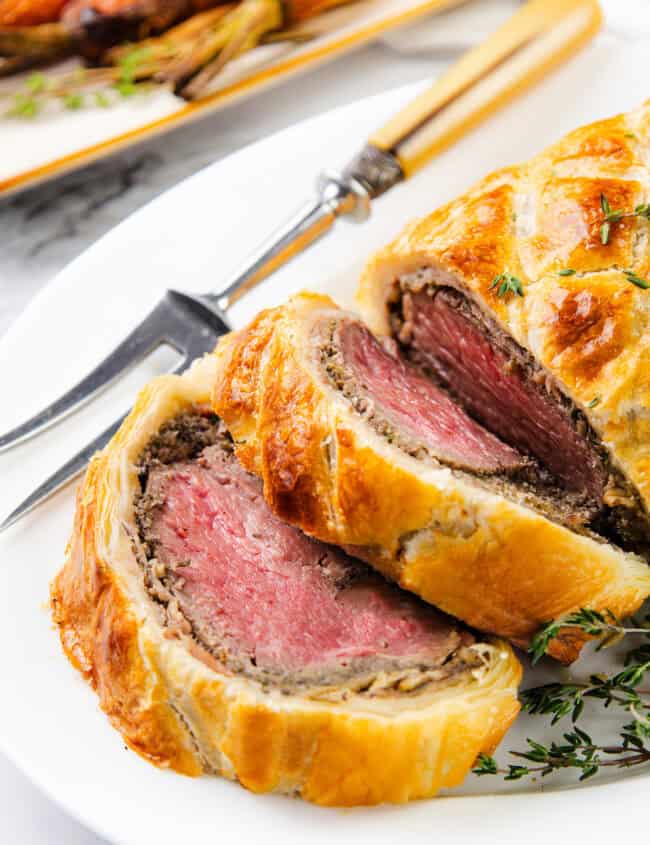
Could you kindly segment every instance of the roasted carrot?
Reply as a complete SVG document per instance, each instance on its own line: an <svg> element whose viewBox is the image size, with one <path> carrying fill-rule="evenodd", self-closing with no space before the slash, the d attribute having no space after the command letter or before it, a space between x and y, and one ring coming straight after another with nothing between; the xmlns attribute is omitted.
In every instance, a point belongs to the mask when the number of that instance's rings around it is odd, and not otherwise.
<svg viewBox="0 0 650 845"><path fill-rule="evenodd" d="M0 27L24 27L57 21L67 0L0 0Z"/></svg>

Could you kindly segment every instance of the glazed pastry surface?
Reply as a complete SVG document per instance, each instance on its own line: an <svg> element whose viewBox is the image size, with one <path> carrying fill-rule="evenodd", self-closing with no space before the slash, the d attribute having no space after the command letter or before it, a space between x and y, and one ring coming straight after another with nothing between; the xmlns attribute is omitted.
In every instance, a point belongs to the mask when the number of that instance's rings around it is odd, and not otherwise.
<svg viewBox="0 0 650 845"><path fill-rule="evenodd" d="M650 495L650 291L637 285L650 279L650 225L646 216L631 213L650 202L650 101L637 110L579 128L525 164L493 172L459 198L407 226L395 240L368 261L357 297L365 320L378 335L392 334L391 307L401 292L401 280L409 274L429 272L432 286L451 286L471 299L552 377L598 435L614 463L634 487L647 514ZM521 282L523 295L501 295L494 279L507 271ZM607 224L604 207L625 215Z"/></svg>
<svg viewBox="0 0 650 845"><path fill-rule="evenodd" d="M183 628L172 629L144 583L135 504L142 495L140 472L143 452L168 421L208 406L217 374L217 357L207 356L184 375L157 378L141 392L135 407L109 445L93 459L78 492L75 522L64 566L50 587L52 610L66 655L97 692L101 707L129 746L153 763L190 775L220 774L254 791L286 793L324 805L349 805L399 802L435 795L439 789L460 784L480 751L491 752L518 713L517 690L522 668L508 646L499 641L471 644L472 667L439 684L413 681L409 688L377 696L349 685L308 685L288 691L223 666ZM376 679L380 685L391 675Z"/></svg>

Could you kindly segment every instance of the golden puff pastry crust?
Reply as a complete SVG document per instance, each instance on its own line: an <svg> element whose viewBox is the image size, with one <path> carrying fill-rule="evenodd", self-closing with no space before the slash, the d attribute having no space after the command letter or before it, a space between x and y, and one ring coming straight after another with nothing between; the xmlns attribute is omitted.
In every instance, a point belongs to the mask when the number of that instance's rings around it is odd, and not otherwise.
<svg viewBox="0 0 650 845"><path fill-rule="evenodd" d="M650 140L650 101L637 110L577 129L524 165L495 171L459 198L407 226L397 238L368 262L357 295L363 316L376 334L391 334L389 307L398 280L406 273L432 267L439 283L454 286L473 299L543 367L584 414L616 464L636 488L647 509L650 505L650 293L630 281L626 271L644 280L650 278L650 225L646 217L631 215L611 223L603 235L603 195L613 211L631 212L650 201L650 174L646 149ZM493 279L506 271L522 281L524 295L500 297Z"/></svg>
<svg viewBox="0 0 650 845"><path fill-rule="evenodd" d="M541 624L584 606L624 616L635 611L650 592L650 568L639 558L585 535L577 534L537 512L474 483L471 477L416 459L376 432L324 375L314 337L318 325L345 315L328 297L305 293L292 298L285 306L261 313L247 328L224 337L216 349L218 367L212 406L229 428L244 466L263 479L265 496L275 513L321 540L343 545L405 588L468 624L525 645ZM587 637L567 629L551 644L550 654L567 663L576 658Z"/></svg>
<svg viewBox="0 0 650 845"><path fill-rule="evenodd" d="M137 531L133 503L139 489L137 462L145 446L164 423L189 409L208 406L217 374L217 358L208 355L184 375L158 378L142 391L133 410L108 446L94 457L78 492L75 522L64 566L51 585L51 607L66 655L96 690L103 710L131 748L156 765L190 775L218 773L254 791L293 794L323 805L351 805L399 802L436 795L439 789L461 783L479 753L493 750L518 712L517 690L522 668L507 644L497 641L470 646L480 658L478 668L468 669L441 684L377 699L354 692L334 699L305 690L291 695L221 669L188 635L170 634L145 588L132 540Z"/></svg>

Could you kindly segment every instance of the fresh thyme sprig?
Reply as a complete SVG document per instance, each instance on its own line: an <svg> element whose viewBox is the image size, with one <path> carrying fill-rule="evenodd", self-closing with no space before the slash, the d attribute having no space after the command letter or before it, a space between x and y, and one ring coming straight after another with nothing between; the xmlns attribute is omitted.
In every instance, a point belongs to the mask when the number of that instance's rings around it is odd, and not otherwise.
<svg viewBox="0 0 650 845"><path fill-rule="evenodd" d="M538 764L534 766L511 764L506 767L500 767L494 758L480 753L473 771L477 775L503 775L506 781L519 780L524 777L537 774L545 776L562 769L576 769L580 771L579 781L583 781L595 775L601 767L627 768L650 761L650 749L644 745L644 739L638 735L637 721L624 727L620 744L614 745L597 745L586 732L576 727L570 732L563 734L563 743L553 742L548 746L528 738L528 751L510 752L514 757Z"/></svg>
<svg viewBox="0 0 650 845"><path fill-rule="evenodd" d="M612 612L607 610L602 612L583 608L564 617L545 623L537 633L532 638L528 649L531 654L533 665L546 653L550 644L564 628L576 628L583 631L589 635L600 639L597 650L613 645L627 634L634 633L650 634L650 629L638 623L632 627L626 627L621 622Z"/></svg>
<svg viewBox="0 0 650 845"><path fill-rule="evenodd" d="M619 223L622 219L634 217L641 217L650 220L650 204L641 204L636 206L632 212L625 212L622 210L612 210L609 201L604 193L600 194L600 203L603 216L603 220L600 230L602 244L606 246L609 242L612 224Z"/></svg>
<svg viewBox="0 0 650 845"><path fill-rule="evenodd" d="M102 108L108 107L116 100L130 97L139 92L150 89L150 84L142 80L151 76L156 67L145 48L134 48L125 52L114 67L77 68L68 73L47 76L41 72L33 73L22 83L22 87L10 93L9 106L3 114L8 117L33 118L41 112L48 102L58 102L67 110L77 110L92 105Z"/></svg>
<svg viewBox="0 0 650 845"><path fill-rule="evenodd" d="M602 244L606 245L610 242L611 226L627 218L639 217L650 221L650 203L642 204L637 205L632 212L625 212L622 210L612 210L610 203L605 194L601 192L600 199L600 203L603 216L603 221L600 228L601 240ZM640 277L631 270L624 270L623 272L629 282L642 289L646 290L650 289L650 282Z"/></svg>
<svg viewBox="0 0 650 845"><path fill-rule="evenodd" d="M525 690L521 695L522 709L532 714L552 715L551 724L555 724L565 716L570 714L572 722L576 722L583 712L585 698L592 698L601 700L606 708L614 704L637 713L650 709L650 699L641 697L645 694L639 691L636 687L650 670L650 659L640 663L632 663L617 673L611 676L596 674L590 676L587 682L552 683Z"/></svg>
<svg viewBox="0 0 650 845"><path fill-rule="evenodd" d="M513 294L522 297L524 296L523 286L521 281L515 276L508 272L503 272L495 277L489 288L491 290L498 286L497 293L498 298L502 298L508 294Z"/></svg>
<svg viewBox="0 0 650 845"><path fill-rule="evenodd" d="M647 663L645 668L633 667L608 679L593 676L589 685L568 684L564 685L550 685L525 691L524 708L533 713L553 713L552 725L570 712L573 723L572 730L563 734L563 744L553 741L548 746L527 737L528 748L524 751L510 751L511 756L538 764L534 766L516 764L500 767L494 758L484 754L479 755L473 771L476 775L502 774L505 780L518 780L525 776L538 774L545 776L561 769L571 768L580 770L580 781L592 776L602 767L616 767L623 768L650 762L650 720L644 711L650 710L650 705L631 684L638 683L650 667ZM582 713L583 694L602 699L606 708L614 701L632 714L633 720L621 727L619 744L596 744L588 733L574 723ZM556 691L550 691L550 687L557 687ZM532 706L526 705L532 701L536 703Z"/></svg>
<svg viewBox="0 0 650 845"><path fill-rule="evenodd" d="M572 729L562 734L562 741L552 741L548 746L528 737L526 750L509 752L514 757L527 762L500 766L492 756L480 754L473 770L476 775L502 775L507 781L518 780L527 776L545 776L563 769L573 769L579 772L579 780L590 778L604 767L624 768L650 763L650 690L639 687L650 672L650 616L630 626L623 626L613 613L583 609L543 627L531 648L533 655L545 653L549 644L562 628L575 627L601 639L600 648L628 634L642 634L646 641L628 651L624 659L624 668L612 675L594 674L584 681L577 680L564 683L551 683L525 690L521 695L522 709L532 715L551 716L552 726L567 716L571 719ZM586 700L598 702L605 708L616 707L632 717L619 729L619 741L614 744L599 744L576 722L582 717Z"/></svg>

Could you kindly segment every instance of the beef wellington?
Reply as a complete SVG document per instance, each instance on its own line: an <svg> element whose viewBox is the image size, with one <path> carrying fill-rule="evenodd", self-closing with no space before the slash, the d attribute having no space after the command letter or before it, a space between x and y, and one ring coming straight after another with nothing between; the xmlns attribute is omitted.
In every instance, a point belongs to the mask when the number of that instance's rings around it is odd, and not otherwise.
<svg viewBox="0 0 650 845"><path fill-rule="evenodd" d="M288 793L322 804L348 805L400 802L428 796L462 781L480 752L491 752L516 716L520 667L508 644L478 635L387 580L340 549L317 542L280 519L264 501L261 482L238 463L232 439L210 408L210 393L216 379L217 358L209 355L184 375L161 377L149 385L110 444L92 460L78 495L75 525L64 567L51 586L51 603L66 654L98 692L101 706L129 745L153 763L193 775L216 772L257 792Z"/></svg>
<svg viewBox="0 0 650 845"><path fill-rule="evenodd" d="M386 303L384 329L395 325L395 337L380 340L354 315L338 308L327 297L301 293L282 307L263 313L247 327L224 338L217 349L218 367L213 406L228 427L243 466L263 480L265 498L275 513L323 542L336 543L430 603L475 627L525 646L540 625L584 606L624 616L634 612L650 592L650 567L646 564L648 523L640 493L591 424L583 405L575 409L562 389L522 351L480 311L448 284L434 292L422 290L421 279L421 275ZM578 655L586 635L567 628L550 645L550 654L568 663Z"/></svg>
<svg viewBox="0 0 650 845"><path fill-rule="evenodd" d="M551 479L561 490L552 496L559 513L553 518L577 532L594 536L609 552L614 548L650 560L650 241L648 236L650 101L637 110L579 128L525 164L492 173L459 198L407 226L395 241L369 260L357 294L363 317L377 335L393 338L405 359L415 364L451 396L468 415L539 466L537 487ZM544 557L535 544L524 550L528 567L540 565ZM632 593L618 608L629 611ZM616 601L605 594L598 596L602 604ZM565 565L572 572L576 558L568 557Z"/></svg>

